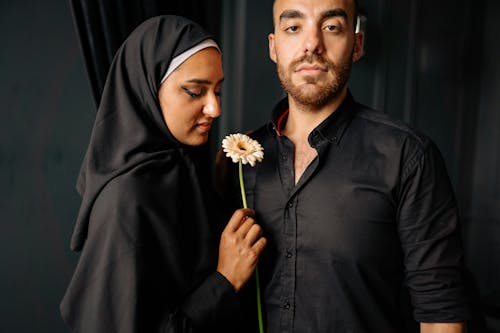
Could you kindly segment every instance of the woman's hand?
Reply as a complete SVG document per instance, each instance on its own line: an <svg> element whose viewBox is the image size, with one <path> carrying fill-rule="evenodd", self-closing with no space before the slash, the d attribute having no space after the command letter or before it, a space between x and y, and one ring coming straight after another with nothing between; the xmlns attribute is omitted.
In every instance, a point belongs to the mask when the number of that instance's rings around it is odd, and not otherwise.
<svg viewBox="0 0 500 333"><path fill-rule="evenodd" d="M254 214L252 210L248 209L238 209L233 215L222 233L219 249L219 255L217 271L226 277L226 278L233 286L235 291L239 291L244 284L248 281L255 269L258 259L266 244L266 239L262 236L262 230L252 217Z"/></svg>

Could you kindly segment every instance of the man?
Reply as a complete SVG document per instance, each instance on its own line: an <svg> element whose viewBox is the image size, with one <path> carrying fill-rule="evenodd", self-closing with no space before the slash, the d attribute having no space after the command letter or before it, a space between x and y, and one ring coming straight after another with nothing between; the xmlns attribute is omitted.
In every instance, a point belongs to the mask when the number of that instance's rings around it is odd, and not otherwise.
<svg viewBox="0 0 500 333"><path fill-rule="evenodd" d="M357 5L353 0L275 0L273 10L274 32L269 35L270 58L276 63L279 78L288 95L276 108L272 122L251 134L264 146L264 161L253 167L246 167L244 173L249 206L257 211L256 219L263 229L269 244L260 259L259 266L266 332L379 332L383 333L432 332L464 332L464 322L469 315L461 273L462 257L456 203L440 153L432 142L405 125L355 102L347 87L352 63L361 57L363 35L355 32Z"/></svg>

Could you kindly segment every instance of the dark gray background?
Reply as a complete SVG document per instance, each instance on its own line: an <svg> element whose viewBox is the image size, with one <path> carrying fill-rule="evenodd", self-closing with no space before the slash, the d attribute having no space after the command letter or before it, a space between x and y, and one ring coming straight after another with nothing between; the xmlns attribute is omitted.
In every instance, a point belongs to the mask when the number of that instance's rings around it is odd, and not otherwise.
<svg viewBox="0 0 500 333"><path fill-rule="evenodd" d="M0 332L67 332L58 312L58 305L76 263L77 256L69 251L69 239L79 205L79 199L74 186L95 115L95 105L68 2L61 0L0 0L0 108ZM360 101L394 115L415 126L435 140L443 153L460 203L468 268L480 295L476 308L493 332L500 332L500 220L498 212L500 205L500 69L497 19L500 15L500 0L360 0L368 16L366 55L355 67L350 83L354 96ZM271 29L271 1L224 0L220 19L226 75L223 102L224 112L216 136L220 137L230 132L255 128L267 119L272 105L282 94L274 74L274 66L267 55L267 34Z"/></svg>

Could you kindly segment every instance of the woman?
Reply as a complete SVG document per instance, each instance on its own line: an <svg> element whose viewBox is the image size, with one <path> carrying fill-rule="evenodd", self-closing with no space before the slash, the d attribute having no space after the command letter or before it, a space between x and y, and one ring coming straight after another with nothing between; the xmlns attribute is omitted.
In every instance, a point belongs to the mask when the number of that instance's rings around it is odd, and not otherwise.
<svg viewBox="0 0 500 333"><path fill-rule="evenodd" d="M238 302L236 294L252 274L259 254L265 245L259 226L254 223L249 210L236 210L220 237L220 229L215 214L217 210L211 202L210 179L203 146L207 141L212 121L220 115L219 91L223 76L220 50L209 34L198 25L184 18L172 16L161 16L146 21L135 30L118 50L109 72L88 149L81 170L77 187L83 199L71 243L72 250L81 251L79 262L61 305L61 315L73 332L185 332L221 330L237 317Z"/></svg>

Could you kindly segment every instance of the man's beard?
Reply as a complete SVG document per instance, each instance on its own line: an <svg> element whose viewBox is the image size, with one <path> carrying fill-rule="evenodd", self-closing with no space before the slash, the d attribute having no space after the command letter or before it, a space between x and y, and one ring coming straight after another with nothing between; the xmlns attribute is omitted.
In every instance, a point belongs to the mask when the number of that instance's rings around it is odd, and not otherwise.
<svg viewBox="0 0 500 333"><path fill-rule="evenodd" d="M348 80L352 64L352 56L342 63L337 65L324 58L320 55L314 54L308 54L300 59L291 63L288 72L278 61L277 70L279 79L283 88L294 100L303 105L315 109L323 107L328 104L340 95ZM295 69L302 63L307 63L311 64L316 63L321 65L329 72L334 72L334 78L328 82L323 86L300 87L293 83L291 77ZM317 83L318 78L314 76L303 76L305 83L310 84Z"/></svg>

